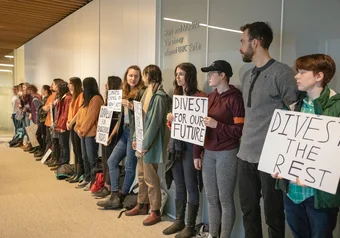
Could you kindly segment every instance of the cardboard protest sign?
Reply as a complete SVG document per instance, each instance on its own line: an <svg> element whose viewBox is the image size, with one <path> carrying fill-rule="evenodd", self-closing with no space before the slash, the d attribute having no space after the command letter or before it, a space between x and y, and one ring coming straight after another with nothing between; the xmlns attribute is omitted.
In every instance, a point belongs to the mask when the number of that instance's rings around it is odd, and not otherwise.
<svg viewBox="0 0 340 238"><path fill-rule="evenodd" d="M139 153L142 153L142 149L143 135L143 118L142 109L142 105L141 103L137 101L133 101L134 107L134 112L135 126L136 144L136 148Z"/></svg>
<svg viewBox="0 0 340 238"><path fill-rule="evenodd" d="M259 164L258 169L269 174L274 174L278 172L282 177L295 182L297 176L304 185L335 194L336 192L340 176L340 118L330 117L304 113L280 110L275 110L268 131L262 152Z"/></svg>
<svg viewBox="0 0 340 238"><path fill-rule="evenodd" d="M113 111L117 112L121 112L122 96L122 90L108 90L108 96L107 101L108 107L112 109Z"/></svg>
<svg viewBox="0 0 340 238"><path fill-rule="evenodd" d="M173 106L172 111L173 119L171 127L171 138L187 142L198 145L203 146L206 132L206 127L203 122L204 117L206 117L208 110L208 98L202 97L183 96L179 96L173 95Z"/></svg>
<svg viewBox="0 0 340 238"><path fill-rule="evenodd" d="M113 111L113 109L108 107L109 106L101 106L101 110L100 110L97 128L96 138L96 142L102 144L107 145L107 140L108 140L111 122Z"/></svg>
<svg viewBox="0 0 340 238"><path fill-rule="evenodd" d="M36 134L38 126L37 124L33 124L33 125L25 127L27 133L29 138L29 142L31 143L32 147L36 147L39 146L39 143L36 138Z"/></svg>

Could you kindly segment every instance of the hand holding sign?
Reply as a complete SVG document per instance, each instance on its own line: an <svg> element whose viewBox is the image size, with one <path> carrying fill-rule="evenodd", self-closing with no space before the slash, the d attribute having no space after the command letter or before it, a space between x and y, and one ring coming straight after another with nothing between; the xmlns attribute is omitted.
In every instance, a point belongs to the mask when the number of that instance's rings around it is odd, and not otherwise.
<svg viewBox="0 0 340 238"><path fill-rule="evenodd" d="M133 104L128 101L129 100L123 99L122 101L122 105L128 109L131 110L133 110Z"/></svg>
<svg viewBox="0 0 340 238"><path fill-rule="evenodd" d="M205 117L204 120L204 124L208 127L212 128L216 128L217 126L217 121L213 118L209 117Z"/></svg>

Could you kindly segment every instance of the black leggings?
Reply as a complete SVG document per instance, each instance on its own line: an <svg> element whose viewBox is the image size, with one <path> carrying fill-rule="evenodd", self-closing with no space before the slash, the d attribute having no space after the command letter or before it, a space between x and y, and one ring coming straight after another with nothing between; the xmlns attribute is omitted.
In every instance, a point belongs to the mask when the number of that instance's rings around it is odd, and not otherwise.
<svg viewBox="0 0 340 238"><path fill-rule="evenodd" d="M83 162L81 148L81 141L78 135L74 130L74 125L70 131L70 135L73 148L73 151L75 155L75 165L79 164L80 165L83 167Z"/></svg>
<svg viewBox="0 0 340 238"><path fill-rule="evenodd" d="M176 199L178 200L187 201L187 193L188 195L188 202L195 205L199 205L199 193L197 175L197 171L194 166L193 155L193 145L189 143L185 143L186 150L182 159L183 160L176 160L172 168L172 172L176 187Z"/></svg>
<svg viewBox="0 0 340 238"><path fill-rule="evenodd" d="M38 125L37 131L36 134L37 139L39 143L40 149L41 151L45 151L46 149L47 140L46 135L46 129L45 122L40 122Z"/></svg>

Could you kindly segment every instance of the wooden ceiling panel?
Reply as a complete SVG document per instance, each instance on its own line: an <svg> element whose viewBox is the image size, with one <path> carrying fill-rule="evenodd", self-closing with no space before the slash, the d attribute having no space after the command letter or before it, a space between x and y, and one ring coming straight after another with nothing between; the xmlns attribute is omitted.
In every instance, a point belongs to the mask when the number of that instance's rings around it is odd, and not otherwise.
<svg viewBox="0 0 340 238"><path fill-rule="evenodd" d="M16 0L0 0L0 61L10 61L3 56L9 54L14 50L49 28L77 10L93 0Z"/></svg>

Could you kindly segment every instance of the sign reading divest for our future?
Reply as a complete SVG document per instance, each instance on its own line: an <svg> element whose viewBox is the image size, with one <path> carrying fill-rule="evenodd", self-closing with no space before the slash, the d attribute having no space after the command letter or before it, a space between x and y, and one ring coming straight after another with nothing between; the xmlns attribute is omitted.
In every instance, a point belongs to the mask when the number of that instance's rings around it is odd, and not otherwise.
<svg viewBox="0 0 340 238"><path fill-rule="evenodd" d="M133 101L134 107L135 128L136 142L136 150L140 153L142 153L143 132L143 121L142 106L141 102L135 101Z"/></svg>
<svg viewBox="0 0 340 238"><path fill-rule="evenodd" d="M262 152L258 168L260 170L272 174L278 173L284 178L293 181L298 177L304 185L335 194L336 192L340 176L340 118L331 117L297 112L279 110L275 110L268 131Z"/></svg>
<svg viewBox="0 0 340 238"><path fill-rule="evenodd" d="M100 111L98 120L96 138L96 142L102 144L107 145L107 140L108 140L111 122L113 111L113 109L108 107L109 106L101 106L101 110Z"/></svg>
<svg viewBox="0 0 340 238"><path fill-rule="evenodd" d="M183 96L179 96L173 95L173 104L172 111L173 119L171 127L171 138L187 142L198 145L203 146L206 132L206 127L204 124L203 119L207 116L208 106L208 98L202 97Z"/></svg>
<svg viewBox="0 0 340 238"><path fill-rule="evenodd" d="M122 90L108 90L108 101L107 99L108 107L112 109L116 112L121 112L122 96Z"/></svg>

